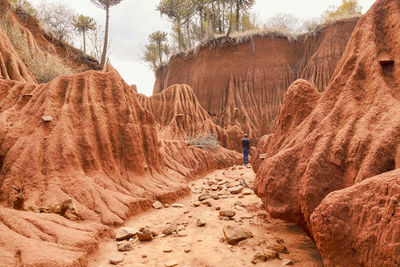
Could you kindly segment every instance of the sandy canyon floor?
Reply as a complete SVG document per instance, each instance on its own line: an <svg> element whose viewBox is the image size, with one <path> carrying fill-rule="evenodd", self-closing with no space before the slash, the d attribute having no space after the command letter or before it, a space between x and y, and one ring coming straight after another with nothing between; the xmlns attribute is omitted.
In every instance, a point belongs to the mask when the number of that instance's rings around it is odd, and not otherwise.
<svg viewBox="0 0 400 267"><path fill-rule="evenodd" d="M112 266L109 259L123 260L115 266L132 266L136 267L145 266L185 266L189 267L214 266L234 267L239 266L281 266L288 265L314 267L323 266L322 260L312 241L303 230L293 224L271 218L264 208L261 201L247 186L251 187L255 175L251 168L238 166L223 170L218 170L200 179L190 182L192 193L174 203L170 203L160 209L153 209L133 217L124 226L137 229L147 226L158 235L150 241L139 241L136 236L130 240L120 241L112 240L100 244L99 249L89 258L89 266ZM253 236L233 245L228 244L223 228L229 225L239 229L250 230ZM257 253L264 253L274 251L279 253L279 258L266 259L263 255L255 265L252 260ZM235 214L232 218L220 216L221 211L234 212ZM118 251L118 245L123 245L129 242L128 251ZM232 193L228 190L243 186L241 193ZM199 196L207 197L207 193L213 196L199 203ZM203 227L197 225L198 219L206 223ZM165 235L166 229L174 233Z"/></svg>

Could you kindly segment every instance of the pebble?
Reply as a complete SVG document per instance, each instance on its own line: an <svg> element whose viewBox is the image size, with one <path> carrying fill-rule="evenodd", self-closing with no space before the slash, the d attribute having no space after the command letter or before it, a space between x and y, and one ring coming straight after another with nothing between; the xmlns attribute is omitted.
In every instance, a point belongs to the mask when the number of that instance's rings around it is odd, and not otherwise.
<svg viewBox="0 0 400 267"><path fill-rule="evenodd" d="M229 192L232 194L238 194L243 190L243 186L237 186L229 188Z"/></svg>
<svg viewBox="0 0 400 267"><path fill-rule="evenodd" d="M195 207L199 207L200 206L200 202L199 201L195 201L194 203L193 201L193 206Z"/></svg>
<svg viewBox="0 0 400 267"><path fill-rule="evenodd" d="M199 227L202 227L206 225L206 221L202 218L200 218L196 221L196 225Z"/></svg>
<svg viewBox="0 0 400 267"><path fill-rule="evenodd" d="M124 256L123 255L115 254L117 255L113 255L109 260L109 263L115 265L119 264L119 263L123 262L124 258Z"/></svg>
<svg viewBox="0 0 400 267"><path fill-rule="evenodd" d="M282 259L282 265L285 266L293 265L294 264L292 260L288 259L284 259L283 261Z"/></svg>
<svg viewBox="0 0 400 267"><path fill-rule="evenodd" d="M164 251L162 252L169 253L173 251L171 248L166 248L162 250Z"/></svg>
<svg viewBox="0 0 400 267"><path fill-rule="evenodd" d="M162 232L164 235L169 235L173 233L177 230L177 227L174 225L169 225L169 226L165 228Z"/></svg>
<svg viewBox="0 0 400 267"><path fill-rule="evenodd" d="M235 216L236 212L231 210L221 210L219 213L220 216L227 217L231 217Z"/></svg>
<svg viewBox="0 0 400 267"><path fill-rule="evenodd" d="M122 243L118 245L117 244L118 251L129 251L133 250L133 244L131 242L127 241L127 242Z"/></svg>
<svg viewBox="0 0 400 267"><path fill-rule="evenodd" d="M171 206L173 207L178 208L182 208L185 206L182 204L176 203Z"/></svg>
<svg viewBox="0 0 400 267"><path fill-rule="evenodd" d="M154 209L161 209L163 206L161 202L157 201L153 203L152 206Z"/></svg>
<svg viewBox="0 0 400 267"><path fill-rule="evenodd" d="M166 264L165 262L165 267L173 267L178 265L178 263L176 262L167 262Z"/></svg>
<svg viewBox="0 0 400 267"><path fill-rule="evenodd" d="M185 254L186 253L188 253L192 250L189 248L188 248L184 249Z"/></svg>

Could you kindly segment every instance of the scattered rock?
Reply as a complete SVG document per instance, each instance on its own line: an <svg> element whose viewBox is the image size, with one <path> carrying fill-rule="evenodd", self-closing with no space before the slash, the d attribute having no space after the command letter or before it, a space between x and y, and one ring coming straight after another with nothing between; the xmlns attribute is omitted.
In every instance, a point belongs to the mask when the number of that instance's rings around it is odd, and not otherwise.
<svg viewBox="0 0 400 267"><path fill-rule="evenodd" d="M44 122L51 122L53 119L53 117L51 116L43 116L42 119Z"/></svg>
<svg viewBox="0 0 400 267"><path fill-rule="evenodd" d="M115 265L119 264L119 263L123 262L124 258L124 256L119 254L115 254L117 255L113 255L109 260L109 263Z"/></svg>
<svg viewBox="0 0 400 267"><path fill-rule="evenodd" d="M189 248L185 248L184 251L186 253L188 253L192 250Z"/></svg>
<svg viewBox="0 0 400 267"><path fill-rule="evenodd" d="M140 241L149 241L153 239L153 236L149 228L150 227L143 227L145 228L141 228L136 234Z"/></svg>
<svg viewBox="0 0 400 267"><path fill-rule="evenodd" d="M177 236L180 237L186 237L188 235L186 231L184 230L180 231L179 230Z"/></svg>
<svg viewBox="0 0 400 267"><path fill-rule="evenodd" d="M185 209L184 214L187 214L191 211L187 210L186 210Z"/></svg>
<svg viewBox="0 0 400 267"><path fill-rule="evenodd" d="M165 267L171 267L176 266L179 264L176 262L167 262L166 264L165 262Z"/></svg>
<svg viewBox="0 0 400 267"><path fill-rule="evenodd" d="M206 205L210 207L212 206L212 203L210 201L206 200L206 201L201 202L201 204Z"/></svg>
<svg viewBox="0 0 400 267"><path fill-rule="evenodd" d="M221 210L219 213L220 216L227 217L231 217L235 216L236 212L231 210Z"/></svg>
<svg viewBox="0 0 400 267"><path fill-rule="evenodd" d="M165 203L164 206L165 208L169 208L169 204L167 203Z"/></svg>
<svg viewBox="0 0 400 267"><path fill-rule="evenodd" d="M254 191L248 188L245 188L242 192L243 195L250 195L254 194Z"/></svg>
<svg viewBox="0 0 400 267"><path fill-rule="evenodd" d="M206 183L210 186L216 185L214 184L217 184L213 181L211 180Z"/></svg>
<svg viewBox="0 0 400 267"><path fill-rule="evenodd" d="M218 211L222 209L220 208L222 207L218 206L214 209Z"/></svg>
<svg viewBox="0 0 400 267"><path fill-rule="evenodd" d="M177 231L177 229L175 225L170 225L161 232L165 235L169 235Z"/></svg>
<svg viewBox="0 0 400 267"><path fill-rule="evenodd" d="M244 207L244 204L240 201L236 201L234 204L234 206L237 206Z"/></svg>
<svg viewBox="0 0 400 267"><path fill-rule="evenodd" d="M211 195L211 198L215 200L218 200L219 198L220 197L216 194L212 194L214 195Z"/></svg>
<svg viewBox="0 0 400 267"><path fill-rule="evenodd" d="M243 186L235 186L230 188L229 187L229 192L232 194L238 194L243 190Z"/></svg>
<svg viewBox="0 0 400 267"><path fill-rule="evenodd" d="M211 187L212 192L213 191L217 191L219 187L216 185L215 185ZM222 189L222 188L221 187L221 189Z"/></svg>
<svg viewBox="0 0 400 267"><path fill-rule="evenodd" d="M243 194L239 194L238 197L239 198L244 198L244 195Z"/></svg>
<svg viewBox="0 0 400 267"><path fill-rule="evenodd" d="M159 235L159 233L155 231L152 230L151 233L153 237L155 237Z"/></svg>
<svg viewBox="0 0 400 267"><path fill-rule="evenodd" d="M292 260L288 259L284 259L283 261L282 259L282 265L285 266L293 265L294 264Z"/></svg>
<svg viewBox="0 0 400 267"><path fill-rule="evenodd" d="M121 241L124 240L129 239L135 236L137 232L137 230L132 228L126 227L120 227L116 232L116 239L117 241Z"/></svg>
<svg viewBox="0 0 400 267"><path fill-rule="evenodd" d="M166 248L162 250L164 251L162 252L169 253L173 251L171 248Z"/></svg>
<svg viewBox="0 0 400 267"><path fill-rule="evenodd" d="M229 244L233 245L240 241L253 237L253 235L251 231L243 229L242 227L234 225L228 225L223 228L223 230L225 238Z"/></svg>
<svg viewBox="0 0 400 267"><path fill-rule="evenodd" d="M182 208L185 206L182 204L176 203L171 206L173 207L178 208Z"/></svg>
<svg viewBox="0 0 400 267"><path fill-rule="evenodd" d="M251 262L254 264L256 264L260 262L265 262L271 260L280 258L279 257L279 253L276 252L271 250L267 250L267 251L260 253L255 254L252 259Z"/></svg>
<svg viewBox="0 0 400 267"><path fill-rule="evenodd" d="M195 201L194 203L193 201L193 206L195 207L199 207L200 206L200 202L199 201Z"/></svg>
<svg viewBox="0 0 400 267"><path fill-rule="evenodd" d="M270 249L277 252L287 254L290 252L288 251L286 246L282 244L278 243L277 243L273 245L268 247Z"/></svg>
<svg viewBox="0 0 400 267"><path fill-rule="evenodd" d="M197 226L202 227L206 225L206 222L203 218L199 218L196 222Z"/></svg>
<svg viewBox="0 0 400 267"><path fill-rule="evenodd" d="M163 206L161 202L157 201L153 203L152 206L154 209L161 209Z"/></svg>
<svg viewBox="0 0 400 267"><path fill-rule="evenodd" d="M211 197L211 195L207 193L203 194L202 194L198 197L198 201L203 201Z"/></svg>
<svg viewBox="0 0 400 267"><path fill-rule="evenodd" d="M124 242L120 244L118 244L117 249L118 247L118 251L129 251L133 250L134 247L133 246L132 242L128 241L126 242Z"/></svg>

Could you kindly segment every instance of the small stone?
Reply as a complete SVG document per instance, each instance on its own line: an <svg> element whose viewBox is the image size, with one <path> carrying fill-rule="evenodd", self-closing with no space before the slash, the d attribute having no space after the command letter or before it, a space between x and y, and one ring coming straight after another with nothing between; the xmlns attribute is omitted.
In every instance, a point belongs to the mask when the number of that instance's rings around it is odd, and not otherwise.
<svg viewBox="0 0 400 267"><path fill-rule="evenodd" d="M206 201L201 202L201 204L206 205L210 207L212 206L212 203L210 201L206 200Z"/></svg>
<svg viewBox="0 0 400 267"><path fill-rule="evenodd" d="M159 235L159 233L155 231L151 231L152 236L155 237Z"/></svg>
<svg viewBox="0 0 400 267"><path fill-rule="evenodd" d="M211 188L212 191L217 191L218 190L218 186L217 185L213 185Z"/></svg>
<svg viewBox="0 0 400 267"><path fill-rule="evenodd" d="M227 240L223 237L220 237L219 242L223 243L224 242Z"/></svg>
<svg viewBox="0 0 400 267"><path fill-rule="evenodd" d="M236 201L234 204L234 206L239 206L244 207L244 204L240 201Z"/></svg>
<svg viewBox="0 0 400 267"><path fill-rule="evenodd" d="M202 227L206 225L206 221L202 218L200 218L196 221L196 225L199 227Z"/></svg>
<svg viewBox="0 0 400 267"><path fill-rule="evenodd" d="M165 203L164 206L165 208L169 208L169 204L167 203Z"/></svg>
<svg viewBox="0 0 400 267"><path fill-rule="evenodd" d="M279 257L279 253L276 252L271 250L267 250L264 252L260 253L260 252L254 255L251 261L254 264L256 264L260 262L265 262L271 260L280 258Z"/></svg>
<svg viewBox="0 0 400 267"><path fill-rule="evenodd" d="M205 194L201 194L198 198L198 201L203 201L211 197L210 194L206 193Z"/></svg>
<svg viewBox="0 0 400 267"><path fill-rule="evenodd" d="M229 192L232 194L238 194L243 190L243 186L237 186L229 188Z"/></svg>
<svg viewBox="0 0 400 267"><path fill-rule="evenodd" d="M214 184L217 184L213 181L211 180L206 183L210 186L216 185Z"/></svg>
<svg viewBox="0 0 400 267"><path fill-rule="evenodd" d="M176 203L171 206L173 207L178 208L182 208L185 206L182 204Z"/></svg>
<svg viewBox="0 0 400 267"><path fill-rule="evenodd" d="M120 227L116 232L116 239L117 241L121 241L124 240L129 239L135 236L137 232L137 230L132 228L126 227Z"/></svg>
<svg viewBox="0 0 400 267"><path fill-rule="evenodd" d="M165 267L173 267L178 265L178 263L176 262L171 262L173 261L165 263Z"/></svg>
<svg viewBox="0 0 400 267"><path fill-rule="evenodd" d="M218 200L219 198L220 197L216 194L212 194L214 195L211 195L211 198L215 200Z"/></svg>
<svg viewBox="0 0 400 267"><path fill-rule="evenodd" d="M222 209L220 208L222 207L218 206L214 209L218 211Z"/></svg>
<svg viewBox="0 0 400 267"><path fill-rule="evenodd" d="M244 198L244 195L243 194L239 194L238 197L239 198Z"/></svg>
<svg viewBox="0 0 400 267"><path fill-rule="evenodd" d="M189 248L185 248L184 251L186 253L188 253L192 250Z"/></svg>
<svg viewBox="0 0 400 267"><path fill-rule="evenodd" d="M199 207L200 206L200 202L199 201L195 201L194 203L193 201L193 206L195 207Z"/></svg>
<svg viewBox="0 0 400 267"><path fill-rule="evenodd" d="M227 217L231 217L235 216L236 212L231 210L221 210L219 213L220 216Z"/></svg>
<svg viewBox="0 0 400 267"><path fill-rule="evenodd" d="M115 254L117 255L113 255L109 260L109 263L115 265L119 264L119 263L123 262L124 258L124 256L119 254Z"/></svg>
<svg viewBox="0 0 400 267"><path fill-rule="evenodd" d="M153 203L152 206L154 209L161 209L163 206L161 202L157 201Z"/></svg>
<svg viewBox="0 0 400 267"><path fill-rule="evenodd" d="M166 248L162 250L164 251L162 252L169 253L173 251L171 248Z"/></svg>
<svg viewBox="0 0 400 267"><path fill-rule="evenodd" d="M44 122L51 122L53 119L53 117L51 116L43 116L42 119Z"/></svg>
<svg viewBox="0 0 400 267"><path fill-rule="evenodd" d="M147 258L147 255L144 254L140 256L143 258Z"/></svg>
<svg viewBox="0 0 400 267"><path fill-rule="evenodd" d="M251 231L242 228L242 227L235 225L228 225L223 228L224 235L226 239L229 244L233 245L245 239L253 237L253 235Z"/></svg>
<svg viewBox="0 0 400 267"><path fill-rule="evenodd" d="M270 249L277 252L287 254L289 254L289 251L288 251L286 246L280 243L277 243L273 245L268 247L268 249Z"/></svg>
<svg viewBox="0 0 400 267"><path fill-rule="evenodd" d="M179 231L177 235L179 237L186 237L188 235L186 231L182 230L183 231Z"/></svg>
<svg viewBox="0 0 400 267"><path fill-rule="evenodd" d="M284 259L283 261L282 259L282 266L286 266L293 265L294 264L292 260L288 259Z"/></svg>
<svg viewBox="0 0 400 267"><path fill-rule="evenodd" d="M143 227L145 228L141 228L136 234L140 241L149 241L153 239L153 236L149 228L150 227Z"/></svg>
<svg viewBox="0 0 400 267"><path fill-rule="evenodd" d="M187 210L186 210L185 209L184 214L187 214L191 211Z"/></svg>
<svg viewBox="0 0 400 267"><path fill-rule="evenodd" d="M245 188L242 192L243 195L250 195L254 194L254 191L248 188Z"/></svg>
<svg viewBox="0 0 400 267"><path fill-rule="evenodd" d="M127 242L122 243L117 246L118 251L129 251L133 250L133 244L131 242L127 241Z"/></svg>
<svg viewBox="0 0 400 267"><path fill-rule="evenodd" d="M161 232L165 235L169 235L177 231L177 229L175 225L170 225Z"/></svg>

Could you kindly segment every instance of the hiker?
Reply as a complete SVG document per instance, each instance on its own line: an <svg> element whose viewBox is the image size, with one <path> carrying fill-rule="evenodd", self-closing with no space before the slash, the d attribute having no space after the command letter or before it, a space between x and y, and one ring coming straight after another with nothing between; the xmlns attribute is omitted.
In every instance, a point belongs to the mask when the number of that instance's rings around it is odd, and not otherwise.
<svg viewBox="0 0 400 267"><path fill-rule="evenodd" d="M248 138L248 134L244 134L244 138L242 140L243 156L243 162L244 166L247 166L248 164L248 157L250 153L250 139Z"/></svg>

